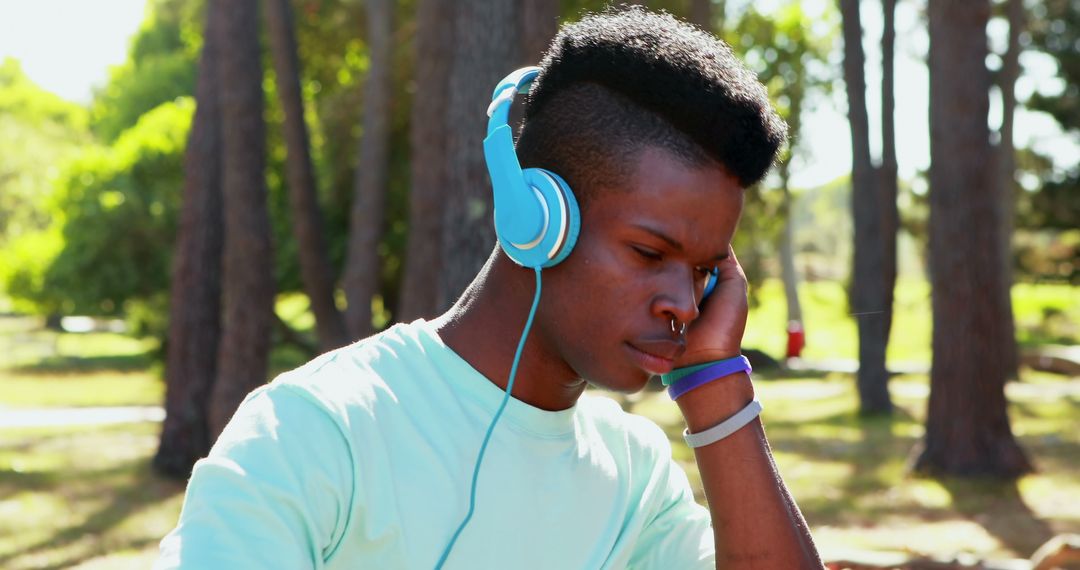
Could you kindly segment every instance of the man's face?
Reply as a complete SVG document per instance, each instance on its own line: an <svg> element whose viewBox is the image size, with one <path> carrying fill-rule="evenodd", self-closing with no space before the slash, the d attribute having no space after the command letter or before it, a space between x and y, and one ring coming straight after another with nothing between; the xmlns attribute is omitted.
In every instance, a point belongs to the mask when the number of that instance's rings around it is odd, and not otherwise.
<svg viewBox="0 0 1080 570"><path fill-rule="evenodd" d="M651 148L641 151L626 188L595 191L582 215L581 232L576 247L564 262L544 272L544 292L538 314L538 331L544 342L578 375L601 387L624 392L640 391L652 374L666 373L685 345L679 327L696 319L707 272L726 254L742 209L743 192L736 179L715 166L693 167L660 148Z"/></svg>

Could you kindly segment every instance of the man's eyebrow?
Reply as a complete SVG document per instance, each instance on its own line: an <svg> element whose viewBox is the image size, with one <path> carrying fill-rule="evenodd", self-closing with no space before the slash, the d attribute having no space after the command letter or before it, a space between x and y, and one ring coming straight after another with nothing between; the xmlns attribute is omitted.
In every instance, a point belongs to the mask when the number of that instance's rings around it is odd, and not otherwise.
<svg viewBox="0 0 1080 570"><path fill-rule="evenodd" d="M675 250L681 252L684 250L683 245L677 240L657 229L647 225L641 224L634 224L634 227L651 234L665 242ZM726 250L724 252L716 255L713 259L715 261L722 261L728 258L730 256Z"/></svg>

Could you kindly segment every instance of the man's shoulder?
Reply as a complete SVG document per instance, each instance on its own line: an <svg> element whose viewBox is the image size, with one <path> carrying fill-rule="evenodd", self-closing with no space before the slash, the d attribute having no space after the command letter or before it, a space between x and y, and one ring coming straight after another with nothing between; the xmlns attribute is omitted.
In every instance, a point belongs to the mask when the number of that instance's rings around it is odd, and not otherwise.
<svg viewBox="0 0 1080 570"><path fill-rule="evenodd" d="M273 380L271 385L299 393L332 411L341 412L349 405L368 405L380 399L393 398L395 389L401 389L401 379L407 377L412 370L430 365L431 356L424 343L425 326L422 320L406 324L397 324L377 334L323 354L292 370L282 373Z"/></svg>

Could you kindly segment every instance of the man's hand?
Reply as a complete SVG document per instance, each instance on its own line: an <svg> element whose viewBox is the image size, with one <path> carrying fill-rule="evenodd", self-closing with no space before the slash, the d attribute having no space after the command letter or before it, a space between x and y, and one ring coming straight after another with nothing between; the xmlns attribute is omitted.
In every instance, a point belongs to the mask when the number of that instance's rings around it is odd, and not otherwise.
<svg viewBox="0 0 1080 570"><path fill-rule="evenodd" d="M696 364L729 358L740 354L741 344L745 329L748 311L747 292L747 280L732 248L729 246L728 257L718 264L718 281L715 289L710 297L706 299L701 309L701 315L689 325L687 333L687 350L675 363L675 367L684 367Z"/></svg>

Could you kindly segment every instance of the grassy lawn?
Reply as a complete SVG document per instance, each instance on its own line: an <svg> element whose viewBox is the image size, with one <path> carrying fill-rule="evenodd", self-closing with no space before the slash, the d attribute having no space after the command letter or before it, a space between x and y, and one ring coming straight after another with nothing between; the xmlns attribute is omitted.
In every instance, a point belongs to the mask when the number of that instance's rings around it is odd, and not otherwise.
<svg viewBox="0 0 1080 570"><path fill-rule="evenodd" d="M906 465L922 434L929 379L924 375L897 376L889 386L899 411L893 419L861 420L856 414L857 399L850 374L812 374L782 378L758 377L756 384L765 408L764 421L781 471L808 520L820 548L827 558L847 557L852 551L898 551L951 557L964 552L981 557L1028 557L1034 548L1056 533L1080 531L1080 380L1026 371L1022 382L1008 385L1012 428L1040 471L1013 484L941 480L912 477ZM173 526L179 512L184 486L155 476L148 467L156 446L159 426L151 422L93 427L0 429L0 568L146 568L154 558L157 541ZM163 395L160 365L153 362L154 343L111 333L59 334L42 330L38 319L0 317L0 415L5 407L120 405L158 405ZM1080 293L1071 288L1045 285L1014 288L1019 337L1023 343L1078 344L1080 316ZM801 291L808 332L807 359L855 359L855 332L840 283L805 283ZM897 312L889 358L895 362L929 362L929 291L923 282L905 282L897 292ZM762 303L753 309L745 343L780 356L784 342L784 308L780 283L771 280L760 291ZM635 400L634 411L652 418L670 434L675 455L700 490L692 454L681 441L682 420L676 407L662 394L652 393ZM279 305L279 312L299 329L309 317L304 301L293 299ZM271 367L278 372L303 361L305 356L292 347L275 351Z"/></svg>
<svg viewBox="0 0 1080 570"><path fill-rule="evenodd" d="M144 423L91 428L45 428L0 430L0 568L16 569L103 568L147 568L153 563L157 542L175 523L182 500L183 485L161 479L149 470L149 459L156 448L159 425Z"/></svg>
<svg viewBox="0 0 1080 570"><path fill-rule="evenodd" d="M153 341L136 339L120 334L104 332L90 333L60 333L43 329L40 318L20 317L0 317L0 399L0 407L160 405L164 396L164 384L160 379L160 368L153 363L151 352L156 347Z"/></svg>

